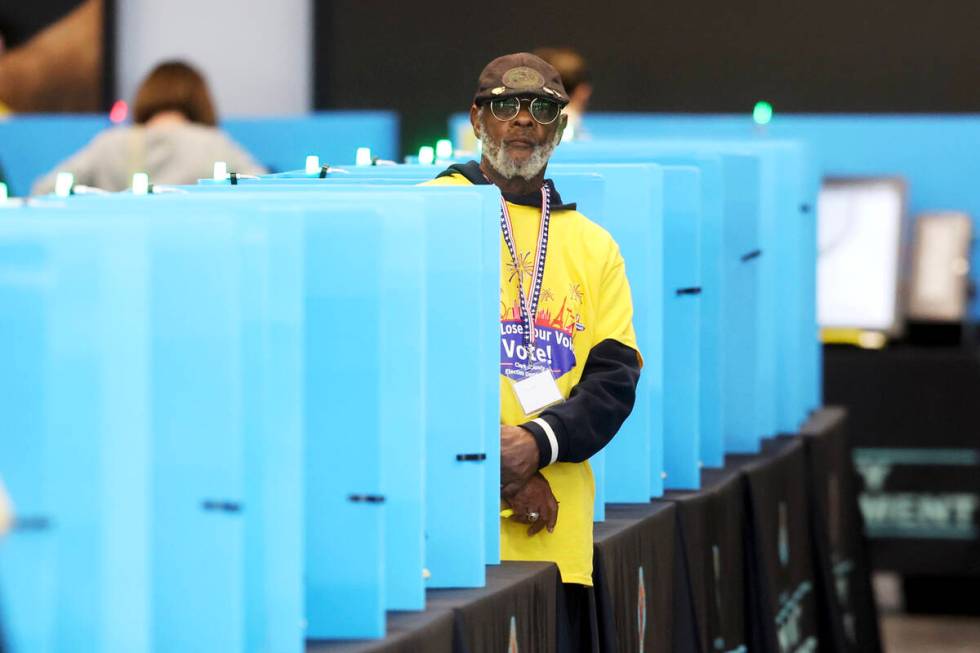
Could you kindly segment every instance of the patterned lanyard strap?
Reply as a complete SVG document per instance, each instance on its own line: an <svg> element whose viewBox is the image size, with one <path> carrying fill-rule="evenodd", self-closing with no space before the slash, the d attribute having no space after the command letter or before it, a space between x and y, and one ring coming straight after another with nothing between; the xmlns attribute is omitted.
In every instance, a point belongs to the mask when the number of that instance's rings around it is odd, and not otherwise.
<svg viewBox="0 0 980 653"><path fill-rule="evenodd" d="M550 217L550 191L546 183L541 188L542 201L541 218L537 242L530 297L525 296L524 285L524 271L515 246L510 215L505 199L501 196L501 232L510 253L517 275L524 345L529 347L534 345L536 337L534 330L534 321L540 296L547 251Z"/></svg>

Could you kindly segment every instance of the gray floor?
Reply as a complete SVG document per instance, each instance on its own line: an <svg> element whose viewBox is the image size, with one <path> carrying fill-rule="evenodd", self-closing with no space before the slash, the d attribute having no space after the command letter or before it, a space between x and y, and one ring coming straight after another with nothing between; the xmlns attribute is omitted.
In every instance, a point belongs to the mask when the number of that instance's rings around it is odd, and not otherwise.
<svg viewBox="0 0 980 653"><path fill-rule="evenodd" d="M882 617L882 634L885 653L980 653L980 619L965 617L949 617L919 616L899 614L887 614Z"/></svg>
<svg viewBox="0 0 980 653"><path fill-rule="evenodd" d="M896 577L886 574L876 574L874 578L875 591L882 617L881 629L885 653L980 653L980 618L972 617L932 616L908 615L903 613L900 585Z"/></svg>

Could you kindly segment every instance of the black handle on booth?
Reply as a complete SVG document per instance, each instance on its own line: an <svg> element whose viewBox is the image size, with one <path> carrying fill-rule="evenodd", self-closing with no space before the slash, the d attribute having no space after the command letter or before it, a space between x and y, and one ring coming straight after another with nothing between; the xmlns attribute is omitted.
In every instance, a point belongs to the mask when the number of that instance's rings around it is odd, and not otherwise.
<svg viewBox="0 0 980 653"><path fill-rule="evenodd" d="M361 494L353 494L348 496L348 500L353 503L360 503L381 504L385 503L386 499L383 495Z"/></svg>
<svg viewBox="0 0 980 653"><path fill-rule="evenodd" d="M36 515L34 516L24 516L15 518L12 525L12 531L17 532L42 532L52 529L52 522L48 517Z"/></svg>
<svg viewBox="0 0 980 653"><path fill-rule="evenodd" d="M243 506L239 502L224 500L203 500L201 506L204 511L210 511L234 513L241 512Z"/></svg>

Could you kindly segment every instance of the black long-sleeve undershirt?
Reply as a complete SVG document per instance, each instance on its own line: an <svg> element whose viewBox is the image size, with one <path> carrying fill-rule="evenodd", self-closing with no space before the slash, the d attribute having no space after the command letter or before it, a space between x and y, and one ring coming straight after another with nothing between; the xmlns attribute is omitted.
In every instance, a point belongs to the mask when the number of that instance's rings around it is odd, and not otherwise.
<svg viewBox="0 0 980 653"><path fill-rule="evenodd" d="M540 452L540 468L554 462L582 462L597 453L612 439L632 410L635 400L636 388L640 373L640 364L635 350L615 340L607 339L598 343L590 350L579 382L573 387L567 400L543 411L537 419L520 425L534 435ZM537 420L543 420L551 430L554 437L554 445L546 427Z"/></svg>

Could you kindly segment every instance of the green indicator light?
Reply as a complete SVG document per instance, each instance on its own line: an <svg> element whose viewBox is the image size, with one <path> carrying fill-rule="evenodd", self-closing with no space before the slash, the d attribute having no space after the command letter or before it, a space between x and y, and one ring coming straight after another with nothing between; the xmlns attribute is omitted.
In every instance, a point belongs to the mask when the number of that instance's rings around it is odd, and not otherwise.
<svg viewBox="0 0 980 653"><path fill-rule="evenodd" d="M418 159L419 163L423 165L430 165L434 163L435 157L435 152L431 146L424 146L419 149Z"/></svg>
<svg viewBox="0 0 980 653"><path fill-rule="evenodd" d="M453 154L453 147L451 141L447 139L441 139L436 143L435 154L437 159L450 159Z"/></svg>
<svg viewBox="0 0 980 653"><path fill-rule="evenodd" d="M8 198L8 189L6 184L0 181L0 203L6 202Z"/></svg>
<svg viewBox="0 0 980 653"><path fill-rule="evenodd" d="M753 112L753 119L756 124L761 125L766 125L771 122L773 115L773 109L771 103L764 101L760 101L756 103Z"/></svg>

